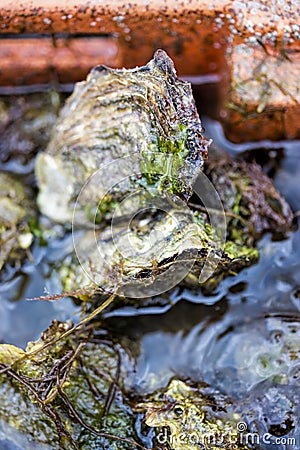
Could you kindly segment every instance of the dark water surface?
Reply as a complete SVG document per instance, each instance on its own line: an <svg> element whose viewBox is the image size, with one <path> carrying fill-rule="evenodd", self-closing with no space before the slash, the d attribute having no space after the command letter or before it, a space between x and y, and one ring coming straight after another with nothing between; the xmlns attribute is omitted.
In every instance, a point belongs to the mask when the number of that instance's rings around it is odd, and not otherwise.
<svg viewBox="0 0 300 450"><path fill-rule="evenodd" d="M259 242L260 256L259 263L234 277L225 279L214 293L208 296L177 288L172 292L171 301L174 305L163 309L153 308L135 311L131 307L105 314L105 324L131 351L137 358L135 375L126 380L127 387L141 393L147 393L166 385L173 376L188 377L196 381L203 380L236 399L248 398L260 389L265 392L273 386L281 386L297 399L300 387L300 230L291 233L285 241L273 242L268 234ZM61 257L61 245L54 241L47 247L35 247L33 251L34 264L27 262L21 271L0 286L0 341L25 347L28 341L36 339L53 319L66 320L78 320L79 309L70 298L50 303L24 300L28 298L39 296L50 290L55 293L55 282L49 271L48 261ZM217 123L207 119L205 123L206 134L233 155L260 147L268 148L268 151L260 150L261 155L267 154L264 167L273 177L276 186L291 205L294 211L300 210L300 142L294 142L234 145L224 139ZM300 449L299 417L295 417L294 425L297 442L296 446L280 445L259 447L269 449ZM4 445L0 448L16 448Z"/></svg>

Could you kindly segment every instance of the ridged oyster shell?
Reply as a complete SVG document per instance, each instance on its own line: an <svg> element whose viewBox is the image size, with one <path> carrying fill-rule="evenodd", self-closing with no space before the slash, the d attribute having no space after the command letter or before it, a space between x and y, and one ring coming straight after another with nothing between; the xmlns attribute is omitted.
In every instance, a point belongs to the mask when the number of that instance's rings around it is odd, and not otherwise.
<svg viewBox="0 0 300 450"><path fill-rule="evenodd" d="M192 185L203 165L203 159L206 158L209 141L203 138L201 124L192 95L190 84L177 78L173 63L164 51L158 50L151 61L144 67L118 70L100 66L93 68L86 81L77 84L74 91L61 112L55 131L46 151L38 156L36 164L36 175L40 191L38 199L39 206L42 212L56 222L62 223L71 222L75 203L83 185L92 174L101 167L103 171L96 184L88 186L77 202L77 213L75 222L80 225L90 221L94 214L95 205L102 199L102 217L110 218L116 202L122 200L138 184L143 187L146 197L149 189L167 190L186 199L191 193ZM122 213L134 210L137 205L128 201ZM131 156L117 168L110 163L127 156Z"/></svg>

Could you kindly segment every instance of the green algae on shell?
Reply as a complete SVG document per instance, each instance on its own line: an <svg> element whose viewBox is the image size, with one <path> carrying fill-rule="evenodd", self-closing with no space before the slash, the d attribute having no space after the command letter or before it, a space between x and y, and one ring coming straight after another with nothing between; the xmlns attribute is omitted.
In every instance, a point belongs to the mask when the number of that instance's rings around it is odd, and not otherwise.
<svg viewBox="0 0 300 450"><path fill-rule="evenodd" d="M36 172L39 189L38 203L42 212L56 222L71 222L75 203L82 187L89 177L101 167L105 167L104 175L94 190L90 189L77 205L82 212L79 221L79 226L90 220L90 210L104 197L106 216L111 217L114 202L119 202L139 184L146 190L167 190L186 199L191 193L192 185L206 158L209 141L203 138L201 124L193 98L190 84L177 78L173 63L164 51L158 50L151 61L146 66L133 69L112 69L102 66L94 68L85 81L77 84L73 93L62 110L51 140L46 151L38 155L36 163ZM130 154L126 179L120 184L116 169L110 170L110 163ZM105 196L109 189L111 192L106 200Z"/></svg>
<svg viewBox="0 0 300 450"><path fill-rule="evenodd" d="M140 448L135 435L133 413L122 392L122 370L131 370L130 359L123 348L113 343L104 332L93 333L90 329L73 332L69 337L61 339L45 348L42 346L57 338L70 329L71 323L53 322L38 341L30 343L25 352L11 345L0 345L0 420L27 436L27 442L23 448L30 450L34 445L55 450L85 449L132 450ZM16 364L4 373L3 369L13 363ZM23 357L19 363L15 362Z"/></svg>

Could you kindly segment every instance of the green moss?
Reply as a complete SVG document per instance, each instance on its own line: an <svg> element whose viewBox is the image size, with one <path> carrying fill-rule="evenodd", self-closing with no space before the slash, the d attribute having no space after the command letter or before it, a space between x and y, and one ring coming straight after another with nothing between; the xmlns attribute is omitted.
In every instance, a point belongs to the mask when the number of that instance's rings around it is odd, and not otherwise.
<svg viewBox="0 0 300 450"><path fill-rule="evenodd" d="M205 214L194 211L194 219L197 224L203 231L202 236L206 243L208 248L213 248L217 245L220 245L226 257L230 258L231 260L240 259L244 259L247 261L255 262L258 259L259 253L257 249L250 246L249 247L239 244L239 238L241 237L237 228L236 233L235 239L231 240L227 239L223 246L215 231L207 222L207 218Z"/></svg>
<svg viewBox="0 0 300 450"><path fill-rule="evenodd" d="M177 130L170 139L166 139L153 133L153 142L147 150L142 151L140 166L142 175L142 179L139 183L144 187L148 188L152 191L161 192L165 190L175 194L181 194L184 190L184 181L178 176L184 164L189 152L186 145L187 137L187 127L180 123Z"/></svg>
<svg viewBox="0 0 300 450"><path fill-rule="evenodd" d="M30 216L28 219L28 226L30 231L34 236L38 238L39 245L42 246L46 246L48 242L44 235L43 230L40 228L38 218L35 216Z"/></svg>
<svg viewBox="0 0 300 450"><path fill-rule="evenodd" d="M94 223L97 225L101 224L106 218L108 213L112 213L116 207L117 207L118 203L110 194L106 194L101 200L97 206L91 205L86 206L85 210L86 212L86 218L87 218L89 222Z"/></svg>
<svg viewBox="0 0 300 450"><path fill-rule="evenodd" d="M240 245L237 244L232 241L226 241L225 245L224 246L224 251L228 256L230 259L244 258L253 262L258 259L259 255L259 251L255 248L248 247Z"/></svg>

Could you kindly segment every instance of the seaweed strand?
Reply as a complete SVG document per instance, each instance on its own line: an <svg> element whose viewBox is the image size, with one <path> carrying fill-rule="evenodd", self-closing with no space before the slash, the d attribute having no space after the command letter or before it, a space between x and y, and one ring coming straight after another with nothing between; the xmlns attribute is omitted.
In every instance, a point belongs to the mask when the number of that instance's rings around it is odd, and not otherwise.
<svg viewBox="0 0 300 450"><path fill-rule="evenodd" d="M99 437L118 440L132 444L139 448L143 450L150 450L148 449L136 442L130 439L120 437L116 435L99 431L92 427L87 424L82 418L76 410L68 398L62 390L62 389L59 385L58 387L59 395L72 415L78 422L81 426L95 435Z"/></svg>
<svg viewBox="0 0 300 450"><path fill-rule="evenodd" d="M43 412L52 420L55 425L57 430L60 443L60 447L63 448L61 445L61 441L63 434L67 438L70 443L75 450L80 450L77 446L70 433L64 427L58 414L54 410L50 405L46 405L34 388L21 376L15 373L13 370L9 369L5 373L13 379L14 379L32 393L35 398L40 405Z"/></svg>
<svg viewBox="0 0 300 450"><path fill-rule="evenodd" d="M50 340L40 347L26 353L24 355L17 359L9 365L0 370L0 374L6 373L17 365L34 356L52 345L56 344L63 339L71 335L74 331L79 329L85 324L94 318L110 305L114 300L118 292L115 292L97 308L91 313L77 324L68 330L61 334L61 335Z"/></svg>
<svg viewBox="0 0 300 450"><path fill-rule="evenodd" d="M100 423L102 427L104 423L111 407L111 406L116 394L116 388L119 380L121 367L121 360L119 352L117 352L117 367L115 376L111 384L110 385L108 393L100 419Z"/></svg>

